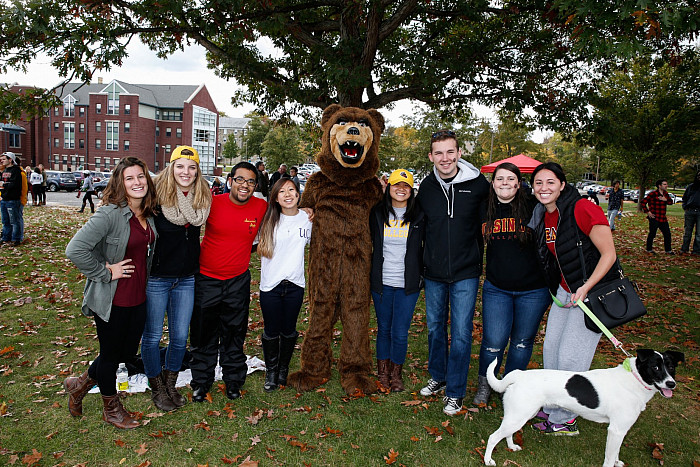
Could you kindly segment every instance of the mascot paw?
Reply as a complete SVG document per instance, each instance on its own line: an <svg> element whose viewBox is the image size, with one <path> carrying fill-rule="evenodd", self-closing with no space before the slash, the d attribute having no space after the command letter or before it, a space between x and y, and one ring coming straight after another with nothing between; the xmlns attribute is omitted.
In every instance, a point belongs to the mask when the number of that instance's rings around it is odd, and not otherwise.
<svg viewBox="0 0 700 467"><path fill-rule="evenodd" d="M377 382L367 376L359 374L348 374L346 375L341 375L341 384L346 393L349 395L355 394L358 390L365 394L370 394L377 391Z"/></svg>
<svg viewBox="0 0 700 467"><path fill-rule="evenodd" d="M298 371L288 375L288 385L302 392L311 390L325 384L329 378L309 375L308 373L302 371Z"/></svg>

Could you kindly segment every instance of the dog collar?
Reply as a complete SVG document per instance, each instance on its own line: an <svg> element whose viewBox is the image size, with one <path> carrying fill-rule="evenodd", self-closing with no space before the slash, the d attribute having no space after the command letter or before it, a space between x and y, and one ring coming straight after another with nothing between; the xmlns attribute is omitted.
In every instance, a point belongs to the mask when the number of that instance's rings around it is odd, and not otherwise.
<svg viewBox="0 0 700 467"><path fill-rule="evenodd" d="M637 373L633 368L631 364L631 360L630 358L626 358L623 363L623 368L628 371L631 372L634 377L643 385L645 389L650 390L650 391L655 389L654 386L650 387L641 379Z"/></svg>

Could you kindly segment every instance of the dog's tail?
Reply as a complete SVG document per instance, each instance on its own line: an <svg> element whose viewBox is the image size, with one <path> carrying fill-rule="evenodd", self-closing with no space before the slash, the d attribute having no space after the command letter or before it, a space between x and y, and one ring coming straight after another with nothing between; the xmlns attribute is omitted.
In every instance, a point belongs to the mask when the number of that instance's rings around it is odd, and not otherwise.
<svg viewBox="0 0 700 467"><path fill-rule="evenodd" d="M495 358L488 367L487 372L487 379L489 384L494 391L502 393L514 382L509 378L505 378L501 380L498 379L495 374L495 370L497 362L497 358Z"/></svg>

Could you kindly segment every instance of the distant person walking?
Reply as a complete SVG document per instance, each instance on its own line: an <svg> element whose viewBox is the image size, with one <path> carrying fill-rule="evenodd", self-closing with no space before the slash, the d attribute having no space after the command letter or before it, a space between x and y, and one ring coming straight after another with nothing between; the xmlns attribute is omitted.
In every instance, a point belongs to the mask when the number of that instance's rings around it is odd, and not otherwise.
<svg viewBox="0 0 700 467"><path fill-rule="evenodd" d="M77 211L80 213L84 212L86 206L86 202L90 204L91 212L94 213L95 209L94 204L91 196L95 195L94 180L89 170L86 170L82 172L84 176L82 184L81 190L84 194L81 208Z"/></svg>
<svg viewBox="0 0 700 467"><path fill-rule="evenodd" d="M623 211L624 194L622 189L620 187L620 181L614 181L613 186L608 192L609 196L608 203L607 216L611 231L615 231L615 220L618 214Z"/></svg>
<svg viewBox="0 0 700 467"><path fill-rule="evenodd" d="M684 230L683 241L681 249L681 253L688 253L693 232L695 228L695 235L692 250L692 255L700 255L700 172L698 172L693 183L687 187L682 199L682 206L685 212L684 217Z"/></svg>
<svg viewBox="0 0 700 467"><path fill-rule="evenodd" d="M642 199L641 204L642 210L647 214L649 225L649 232L646 243L646 251L653 254L653 242L656 236L657 230L661 230L664 238L664 249L667 254L673 254L671 240L671 234L669 224L666 215L666 205L674 204L667 192L668 184L665 179L659 179L656 183L657 190L652 191Z"/></svg>

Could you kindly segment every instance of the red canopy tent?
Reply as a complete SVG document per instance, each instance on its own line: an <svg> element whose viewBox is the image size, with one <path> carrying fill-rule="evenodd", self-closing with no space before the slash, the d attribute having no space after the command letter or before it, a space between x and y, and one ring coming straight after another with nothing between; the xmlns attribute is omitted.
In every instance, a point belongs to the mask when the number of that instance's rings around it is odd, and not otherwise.
<svg viewBox="0 0 700 467"><path fill-rule="evenodd" d="M485 165L481 167L481 173L493 173L496 167L502 163L507 162L513 163L520 169L521 173L532 173L536 167L542 163L523 154L520 154L515 156Z"/></svg>

